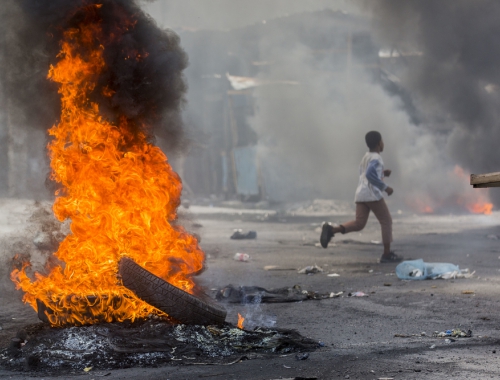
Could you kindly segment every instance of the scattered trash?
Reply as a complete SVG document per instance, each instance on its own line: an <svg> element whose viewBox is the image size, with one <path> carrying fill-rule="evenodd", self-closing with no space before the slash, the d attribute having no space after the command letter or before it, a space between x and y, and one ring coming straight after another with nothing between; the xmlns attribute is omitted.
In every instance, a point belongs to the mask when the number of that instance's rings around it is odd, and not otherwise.
<svg viewBox="0 0 500 380"><path fill-rule="evenodd" d="M296 360L307 360L309 357L309 353L300 353L295 356Z"/></svg>
<svg viewBox="0 0 500 380"><path fill-rule="evenodd" d="M303 268L298 271L299 274L311 274L322 273L323 271L323 269L315 264L316 265L311 266L308 266Z"/></svg>
<svg viewBox="0 0 500 380"><path fill-rule="evenodd" d="M234 256L234 260L244 262L248 262L250 258L250 256L248 254L244 253L236 253Z"/></svg>
<svg viewBox="0 0 500 380"><path fill-rule="evenodd" d="M331 292L329 298L335 298L340 297L343 293L343 291L337 293Z"/></svg>
<svg viewBox="0 0 500 380"><path fill-rule="evenodd" d="M419 334L395 334L394 337L405 338L415 337L419 337L426 336L426 334L427 333L423 332Z"/></svg>
<svg viewBox="0 0 500 380"><path fill-rule="evenodd" d="M91 371L93 367L86 367L85 369L84 367L84 372L87 372Z"/></svg>
<svg viewBox="0 0 500 380"><path fill-rule="evenodd" d="M433 349L437 346L434 344L430 346L430 349Z"/></svg>
<svg viewBox="0 0 500 380"><path fill-rule="evenodd" d="M383 244L382 243L382 242L378 240L371 240L371 243L377 245Z"/></svg>
<svg viewBox="0 0 500 380"><path fill-rule="evenodd" d="M367 297L368 295L363 292L359 291L352 293L348 293L348 297Z"/></svg>
<svg viewBox="0 0 500 380"><path fill-rule="evenodd" d="M383 285L388 287L393 285L390 283L384 283Z"/></svg>
<svg viewBox="0 0 500 380"><path fill-rule="evenodd" d="M445 338L445 342L446 344L450 344L455 341L455 340L447 338L446 340Z"/></svg>
<svg viewBox="0 0 500 380"><path fill-rule="evenodd" d="M235 229L234 232L230 238L233 239L237 240L250 239L256 239L257 235L256 231L249 231L245 233L240 229Z"/></svg>
<svg viewBox="0 0 500 380"><path fill-rule="evenodd" d="M367 272L369 273L373 273L374 271L375 270L371 269Z"/></svg>
<svg viewBox="0 0 500 380"><path fill-rule="evenodd" d="M475 294L476 293L472 290L465 290L460 293L467 295Z"/></svg>
<svg viewBox="0 0 500 380"><path fill-rule="evenodd" d="M426 263L421 259L416 260L410 260L400 263L396 268L396 274L401 280L407 280L442 279L469 278L473 276L475 272L469 273L468 269L462 270L461 271L457 265L446 263Z"/></svg>
<svg viewBox="0 0 500 380"><path fill-rule="evenodd" d="M331 277L339 277L340 275L336 273L331 273L333 274L329 274L326 276Z"/></svg>
<svg viewBox="0 0 500 380"><path fill-rule="evenodd" d="M284 365L282 366L287 369L291 369L292 367Z"/></svg>
<svg viewBox="0 0 500 380"><path fill-rule="evenodd" d="M464 338L472 337L472 330L465 330L467 331L460 329L455 329L451 330L447 330L443 332L434 331L433 337L450 337L457 338L466 337Z"/></svg>
<svg viewBox="0 0 500 380"><path fill-rule="evenodd" d="M494 240L499 240L499 237L497 235L493 234L490 234L486 236L487 239Z"/></svg>
<svg viewBox="0 0 500 380"><path fill-rule="evenodd" d="M215 297L218 301L229 303L237 303L246 304L250 303L254 304L263 303L277 303L296 302L308 300L318 300L332 298L336 298L343 294L343 292L335 293L320 293L306 290L298 285L291 287L286 287L274 289L267 289L255 286L248 286L236 287L232 285L229 285L217 290Z"/></svg>
<svg viewBox="0 0 500 380"><path fill-rule="evenodd" d="M274 265L267 265L269 266L264 266L264 268L263 269L267 271L283 271L296 270L296 268L285 268Z"/></svg>

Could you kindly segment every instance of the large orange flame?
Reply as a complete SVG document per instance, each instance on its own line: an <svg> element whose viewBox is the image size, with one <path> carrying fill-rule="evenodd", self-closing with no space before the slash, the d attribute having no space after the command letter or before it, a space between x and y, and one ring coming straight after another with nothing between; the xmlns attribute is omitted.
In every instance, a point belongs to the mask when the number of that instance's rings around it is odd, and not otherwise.
<svg viewBox="0 0 500 380"><path fill-rule="evenodd" d="M195 238L180 227L168 223L175 219L182 188L180 179L170 166L161 150L148 142L145 134L134 134L124 118L115 122L108 121L100 113L99 105L89 100L89 95L96 87L96 82L105 65L103 54L106 39L99 23L82 23L79 27L65 31L57 64L50 68L48 78L59 84L62 106L60 122L48 131L54 139L48 146L53 178L63 186L57 193L53 209L58 220L71 219L71 232L61 244L55 255L62 263L47 269L47 274L35 273L33 281L26 272L28 263L21 269L14 270L10 276L17 286L25 292L24 300L37 310L37 298L55 312L48 316L52 325L75 324L91 324L100 321L117 321L130 320L161 312L136 298L133 293L122 286L117 278L117 264L122 256L128 256L153 273L186 291L192 292L194 285L191 276L202 269L204 258ZM142 52L128 59L140 59L147 56L147 52ZM132 20L129 25L121 25L123 29L133 27ZM109 91L105 90L103 96L110 96Z"/></svg>
<svg viewBox="0 0 500 380"><path fill-rule="evenodd" d="M489 189L474 189L472 194L470 191L468 194L461 197L457 200L458 203L464 206L469 212L477 214L483 214L488 215L492 214L492 212L494 205L490 202L489 195ZM460 166L456 165L454 169L454 174L465 181L469 180L470 175L466 174L464 170Z"/></svg>

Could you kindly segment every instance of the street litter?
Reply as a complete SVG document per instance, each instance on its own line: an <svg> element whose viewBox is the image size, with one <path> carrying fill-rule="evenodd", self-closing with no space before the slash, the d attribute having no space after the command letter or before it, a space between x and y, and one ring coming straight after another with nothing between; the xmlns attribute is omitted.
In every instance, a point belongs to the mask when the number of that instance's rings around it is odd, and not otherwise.
<svg viewBox="0 0 500 380"><path fill-rule="evenodd" d="M244 262L248 262L250 258L250 256L248 254L244 253L236 253L233 258L234 260Z"/></svg>
<svg viewBox="0 0 500 380"><path fill-rule="evenodd" d="M323 271L323 269L315 264L316 265L311 266L308 266L303 268L298 271L299 274L311 274L322 273Z"/></svg>
<svg viewBox="0 0 500 380"><path fill-rule="evenodd" d="M285 268L274 265L267 265L269 266L264 266L264 268L263 269L267 271L283 271L296 270L296 268Z"/></svg>
<svg viewBox="0 0 500 380"><path fill-rule="evenodd" d="M470 278L474 275L475 271L469 274L469 269L460 270L458 266L450 263L426 263L421 259L413 260L404 261L397 266L395 271L399 279L406 280L442 279L447 279Z"/></svg>
<svg viewBox="0 0 500 380"><path fill-rule="evenodd" d="M336 273L332 273L330 274L326 275L329 277L339 277L340 275Z"/></svg>
<svg viewBox="0 0 500 380"><path fill-rule="evenodd" d="M433 349L437 346L434 344L430 346L430 349Z"/></svg>
<svg viewBox="0 0 500 380"><path fill-rule="evenodd" d="M441 332L435 331L433 335L433 337L446 337L461 338L466 337L464 338L472 337L472 330L452 329L454 330L448 330Z"/></svg>
<svg viewBox="0 0 500 380"><path fill-rule="evenodd" d="M232 285L228 285L218 290L215 297L219 302L248 304L249 303L257 304L260 303L277 303L296 302L308 300L318 300L332 298L336 298L343 294L343 292L333 293L335 292L325 293L320 293L306 290L298 285L291 287L286 287L274 289L267 289L255 286L248 286L236 287Z"/></svg>
<svg viewBox="0 0 500 380"><path fill-rule="evenodd" d="M375 245L379 245L383 243L379 240L371 240L371 243Z"/></svg>
<svg viewBox="0 0 500 380"><path fill-rule="evenodd" d="M309 358L309 353L300 353L295 356L296 360L305 360Z"/></svg>
<svg viewBox="0 0 500 380"><path fill-rule="evenodd" d="M250 239L256 239L257 235L256 231L249 231L245 233L242 229L235 229L231 237L229 238L237 240Z"/></svg>
<svg viewBox="0 0 500 380"><path fill-rule="evenodd" d="M367 297L368 295L363 292L359 291L352 293L348 293L348 297Z"/></svg>
<svg viewBox="0 0 500 380"><path fill-rule="evenodd" d="M394 337L406 338L415 337L423 337L427 336L425 332L421 332L420 334L395 334Z"/></svg>
<svg viewBox="0 0 500 380"><path fill-rule="evenodd" d="M468 295L475 294L475 292L471 290L465 290L461 292L463 293L462 294Z"/></svg>
<svg viewBox="0 0 500 380"><path fill-rule="evenodd" d="M337 293L331 292L329 298L336 298L343 294L343 291Z"/></svg>

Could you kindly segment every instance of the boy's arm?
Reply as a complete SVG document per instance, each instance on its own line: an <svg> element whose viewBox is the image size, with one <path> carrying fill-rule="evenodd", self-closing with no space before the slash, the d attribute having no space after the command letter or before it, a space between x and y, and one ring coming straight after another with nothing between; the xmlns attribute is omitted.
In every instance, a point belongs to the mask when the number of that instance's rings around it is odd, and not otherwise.
<svg viewBox="0 0 500 380"><path fill-rule="evenodd" d="M368 165L366 171L366 177L369 182L374 186L378 188L382 191L386 190L388 186L380 179L377 168L378 169L379 169L381 165L379 161L377 160L372 160Z"/></svg>

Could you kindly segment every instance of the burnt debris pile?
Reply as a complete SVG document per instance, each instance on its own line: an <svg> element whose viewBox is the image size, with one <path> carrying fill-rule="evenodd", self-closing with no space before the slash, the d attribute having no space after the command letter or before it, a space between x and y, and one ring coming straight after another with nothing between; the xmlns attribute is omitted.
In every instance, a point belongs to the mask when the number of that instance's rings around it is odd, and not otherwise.
<svg viewBox="0 0 500 380"><path fill-rule="evenodd" d="M299 352L311 352L320 346L318 342L302 336L294 330L257 328L252 331L242 330L228 324L221 326L174 325L159 319L152 318L134 323L115 323L57 329L41 323L29 326L12 339L10 347L0 352L0 366L8 370L49 373L54 374L70 371L81 373L85 370L105 370L134 367L150 367L165 364L227 364L253 358Z"/></svg>

